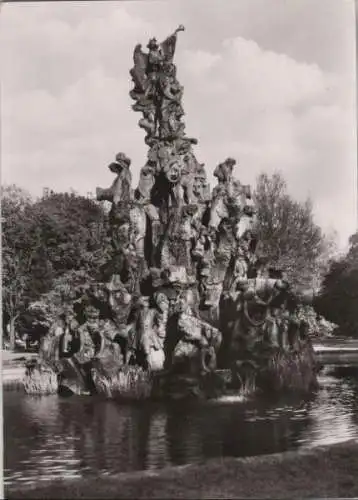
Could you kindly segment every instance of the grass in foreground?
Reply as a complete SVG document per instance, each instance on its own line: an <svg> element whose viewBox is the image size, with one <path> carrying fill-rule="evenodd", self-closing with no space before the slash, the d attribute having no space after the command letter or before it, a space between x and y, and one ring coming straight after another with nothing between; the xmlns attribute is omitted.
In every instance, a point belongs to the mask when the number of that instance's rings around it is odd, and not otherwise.
<svg viewBox="0 0 358 500"><path fill-rule="evenodd" d="M164 470L154 474L140 473L107 477L96 477L85 479L53 482L49 485L26 490L14 489L6 492L6 498L48 499L67 498L105 499L140 498L280 498L331 498L343 497L350 498L358 496L358 442L349 442L331 446L317 448L313 450L239 459L229 458L210 461L204 464Z"/></svg>

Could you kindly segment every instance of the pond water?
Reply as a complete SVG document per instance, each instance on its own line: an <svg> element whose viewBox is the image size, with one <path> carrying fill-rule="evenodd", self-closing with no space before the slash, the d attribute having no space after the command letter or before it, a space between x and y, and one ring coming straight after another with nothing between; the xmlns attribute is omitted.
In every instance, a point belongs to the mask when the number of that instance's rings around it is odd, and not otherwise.
<svg viewBox="0 0 358 500"><path fill-rule="evenodd" d="M62 398L55 396L33 397L14 391L5 391L3 396L4 406L4 431L5 447L4 462L5 486L24 485L60 477L78 477L100 473L100 475L146 469L158 469L166 466L201 462L209 458L227 456L236 457L278 452L358 438L358 375L350 376L335 373L333 368L326 367L319 376L320 390L308 399L293 398L281 398L274 401L259 399L245 402L236 397L225 397L215 401L186 405L182 403L167 405L150 403L127 405L85 397Z"/></svg>

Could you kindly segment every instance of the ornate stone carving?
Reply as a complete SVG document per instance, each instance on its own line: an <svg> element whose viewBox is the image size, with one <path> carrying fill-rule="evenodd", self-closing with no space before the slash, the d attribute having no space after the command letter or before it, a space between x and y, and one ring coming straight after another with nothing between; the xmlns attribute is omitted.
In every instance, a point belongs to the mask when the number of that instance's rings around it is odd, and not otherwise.
<svg viewBox="0 0 358 500"><path fill-rule="evenodd" d="M117 176L111 187L107 189L96 188L96 196L99 201L105 200L110 201L116 204L120 202L128 202L131 197L131 182L132 178L130 168L131 160L123 153L118 153L116 156L116 160L109 165L109 170L117 175Z"/></svg>
<svg viewBox="0 0 358 500"><path fill-rule="evenodd" d="M112 254L105 271L102 284L106 292L95 299L102 307L86 309L86 321L72 332L62 322L58 329L64 345L63 352L73 373L81 373L85 381L91 368L94 380L96 372L115 379L115 370L129 364L163 375L168 380L185 380L197 386L194 392L199 393L218 368L231 371L233 380L246 381L242 369L243 364L260 367L257 373L267 370L265 354L288 356L310 350L304 324L297 311L298 302L280 275L267 275L266 264L257 256L256 211L250 188L242 184L234 175L235 159L228 157L214 168L217 183L211 194L204 164L198 161L193 151L198 139L185 136L183 88L178 79L174 58L178 33L185 28L180 27L160 44L154 37L148 42L145 53L139 43L135 48L130 73L134 86L129 95L134 101L132 109L143 114L138 126L145 131L145 142L148 146L147 158L140 172L138 185L132 194L131 160L121 152L108 167L117 177L108 189L97 188L97 199L112 202L109 218Z"/></svg>

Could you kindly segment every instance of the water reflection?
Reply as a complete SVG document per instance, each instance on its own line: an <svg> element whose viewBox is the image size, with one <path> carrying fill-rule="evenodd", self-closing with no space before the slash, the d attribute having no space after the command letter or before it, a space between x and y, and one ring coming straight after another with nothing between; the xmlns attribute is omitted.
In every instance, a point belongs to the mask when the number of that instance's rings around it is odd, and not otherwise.
<svg viewBox="0 0 358 500"><path fill-rule="evenodd" d="M358 437L358 378L354 377L337 377L333 368L327 367L320 377L321 388L316 397L308 409L312 418L312 423L307 431L303 433L299 443L306 447L310 446L312 441L317 445L331 444L347 440Z"/></svg>
<svg viewBox="0 0 358 500"><path fill-rule="evenodd" d="M222 456L245 456L276 452L358 437L358 378L337 377L325 372L321 378L321 388L316 396L308 400L292 399L278 399L274 401L257 401L245 402L229 399L198 405L175 404L168 406L155 404L135 405L122 405L109 401L100 401L89 398L77 398L62 399L56 396L37 398L21 395L17 392L4 392L5 448L5 485L21 482L25 484L60 476L80 476L96 473L106 474L145 469L156 469L172 464L176 465L199 462L208 458Z"/></svg>

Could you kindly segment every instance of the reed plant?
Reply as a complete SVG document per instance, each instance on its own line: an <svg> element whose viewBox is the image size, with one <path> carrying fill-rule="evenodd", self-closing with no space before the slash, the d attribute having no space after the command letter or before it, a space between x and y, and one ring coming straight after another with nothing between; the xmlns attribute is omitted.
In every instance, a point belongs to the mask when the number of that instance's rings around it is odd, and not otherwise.
<svg viewBox="0 0 358 500"><path fill-rule="evenodd" d="M234 385L238 387L238 395L246 398L253 395L257 389L257 372L258 366L254 361L248 360L241 361L237 361L236 366L235 373L232 373L235 379Z"/></svg>
<svg viewBox="0 0 358 500"><path fill-rule="evenodd" d="M311 351L311 347L308 345L297 351L286 351L280 350L276 352L268 359L265 367L261 370L260 377L260 384L262 388L276 391L287 390L309 391L316 386L317 382L316 373L316 367L314 357Z"/></svg>
<svg viewBox="0 0 358 500"><path fill-rule="evenodd" d="M152 390L152 377L150 373L137 366L124 366L121 369L114 373L110 374L97 370L92 370L92 377L97 393L103 395L107 398L112 399L117 399L140 400L147 399L151 396Z"/></svg>
<svg viewBox="0 0 358 500"><path fill-rule="evenodd" d="M256 373L253 371L248 371L242 378L241 376L242 383L239 390L239 395L243 397L246 397L251 396L255 393L257 389L256 380Z"/></svg>
<svg viewBox="0 0 358 500"><path fill-rule="evenodd" d="M58 375L51 367L40 364L38 364L27 367L24 379L23 384L24 389L27 394L38 395L43 395L56 394L58 391Z"/></svg>

